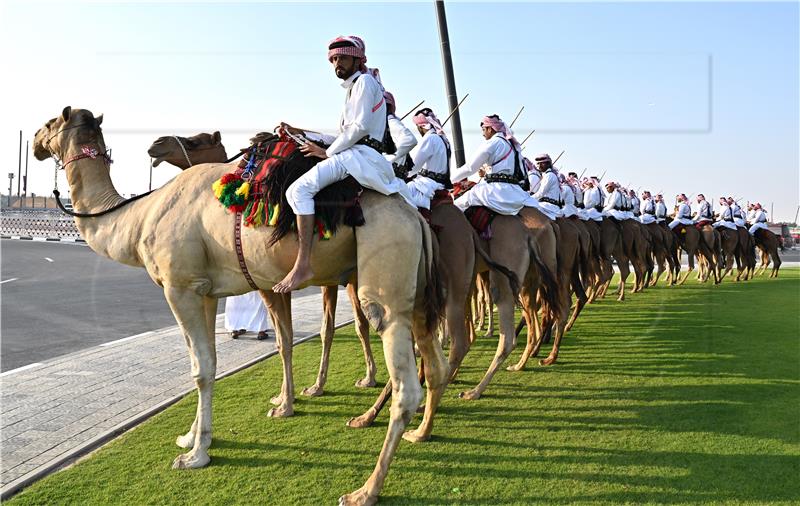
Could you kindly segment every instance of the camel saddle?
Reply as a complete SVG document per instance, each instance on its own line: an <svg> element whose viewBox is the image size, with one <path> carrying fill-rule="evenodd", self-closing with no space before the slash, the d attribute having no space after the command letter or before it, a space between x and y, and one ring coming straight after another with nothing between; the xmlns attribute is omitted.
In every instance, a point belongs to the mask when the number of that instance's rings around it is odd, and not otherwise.
<svg viewBox="0 0 800 506"><path fill-rule="evenodd" d="M470 223L477 232L481 238L488 241L492 238L491 222L497 214L497 213L484 206L470 206L464 213Z"/></svg>
<svg viewBox="0 0 800 506"><path fill-rule="evenodd" d="M233 212L242 213L245 226L256 226L267 225L275 228L268 244L273 245L296 228L296 217L286 198L286 191L290 185L317 163L313 158L305 157L294 140L273 135L260 135L255 138L234 172L225 175L213 185L214 192L220 202ZM343 180L324 188L314 197L315 203L316 228L320 239L329 239L341 224L354 227L363 225L365 221L359 202L359 197L364 188L353 178L349 176Z"/></svg>

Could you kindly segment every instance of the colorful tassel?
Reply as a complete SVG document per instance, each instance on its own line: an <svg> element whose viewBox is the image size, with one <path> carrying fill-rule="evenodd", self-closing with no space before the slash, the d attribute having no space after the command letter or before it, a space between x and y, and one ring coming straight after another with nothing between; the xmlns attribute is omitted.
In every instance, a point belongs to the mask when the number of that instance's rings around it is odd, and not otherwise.
<svg viewBox="0 0 800 506"><path fill-rule="evenodd" d="M241 184L241 186L236 190L236 194L242 196L245 200L249 198L250 183L246 181Z"/></svg>

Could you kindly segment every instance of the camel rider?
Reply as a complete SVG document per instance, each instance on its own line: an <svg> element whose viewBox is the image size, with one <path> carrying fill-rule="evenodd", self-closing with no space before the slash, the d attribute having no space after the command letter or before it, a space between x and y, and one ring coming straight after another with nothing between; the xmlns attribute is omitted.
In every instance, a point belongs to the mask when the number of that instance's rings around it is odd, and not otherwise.
<svg viewBox="0 0 800 506"><path fill-rule="evenodd" d="M748 203L747 210L746 219L745 217L746 222L746 226L749 227L754 223L755 223L755 218L756 210L754 204Z"/></svg>
<svg viewBox="0 0 800 506"><path fill-rule="evenodd" d="M762 229L768 229L767 224L767 216L760 203L756 203L754 206L754 219L752 224L749 229L749 234L754 235L757 230Z"/></svg>
<svg viewBox="0 0 800 506"><path fill-rule="evenodd" d="M691 217L692 213L691 209L688 203L688 199L684 193L677 195L678 206L675 217L669 224L670 229L674 230L679 224L686 225L693 225L694 223Z"/></svg>
<svg viewBox="0 0 800 506"><path fill-rule="evenodd" d="M628 191L625 187L617 186L616 191L620 194L622 203L624 219L633 219L632 209L631 202Z"/></svg>
<svg viewBox="0 0 800 506"><path fill-rule="evenodd" d="M630 190L629 194L631 202L632 211L634 218L638 220L641 214L641 210L640 208L641 204L640 200L636 194L635 190Z"/></svg>
<svg viewBox="0 0 800 506"><path fill-rule="evenodd" d="M642 194L642 200L640 204L640 222L644 224L656 223L656 207L651 197L651 193L645 189Z"/></svg>
<svg viewBox="0 0 800 506"><path fill-rule="evenodd" d="M575 196L573 188L563 174L559 174L559 176L561 191L560 195L562 215L565 218L575 217L578 218L578 209L575 205Z"/></svg>
<svg viewBox="0 0 800 506"><path fill-rule="evenodd" d="M560 202L561 198L561 191L558 173L553 166L551 158L548 154L539 154L535 159L535 165L541 176L541 182L538 191L534 192L534 197L538 200L540 209L549 219L554 220L562 215Z"/></svg>
<svg viewBox="0 0 800 506"><path fill-rule="evenodd" d="M619 185L610 180L605 186L607 193L607 197L605 206L603 209L603 215L618 221L622 221L628 218L627 213L625 210L625 203L624 196L620 189Z"/></svg>
<svg viewBox="0 0 800 506"><path fill-rule="evenodd" d="M598 222L602 221L603 217L601 213L602 209L602 202L600 189L597 187L595 178L586 178L583 183L584 187L583 196L583 200L584 212L587 218Z"/></svg>
<svg viewBox="0 0 800 506"><path fill-rule="evenodd" d="M732 210L727 201L724 197L721 197L719 201L721 206L719 213L718 220L711 225L715 228L724 227L732 230L736 230L736 226L734 222L734 218Z"/></svg>
<svg viewBox="0 0 800 506"><path fill-rule="evenodd" d="M576 172L568 172L567 182L573 189L575 206L578 210L577 211L578 216L583 220L588 220L584 209L583 196L583 190L582 185Z"/></svg>
<svg viewBox="0 0 800 506"><path fill-rule="evenodd" d="M703 225L711 223L714 219L713 214L710 203L707 201L702 193L701 193L696 196L697 206L697 210L693 214L693 218L697 224Z"/></svg>
<svg viewBox="0 0 800 506"><path fill-rule="evenodd" d="M416 175L407 185L412 198L419 208L430 209L430 203L436 191L453 188L449 176L449 165L451 153L451 146L439 120L430 108L424 108L415 113L413 121L422 137L414 156L415 168L419 170Z"/></svg>
<svg viewBox="0 0 800 506"><path fill-rule="evenodd" d="M539 190L541 183L542 178L540 173L536 168L533 162L530 161L527 157L523 157L524 164L527 174L529 185L529 193L534 194Z"/></svg>
<svg viewBox="0 0 800 506"><path fill-rule="evenodd" d="M734 222L737 227L745 227L745 222L744 217L742 211L740 207L732 197L728 197L727 202L731 209L733 214Z"/></svg>
<svg viewBox="0 0 800 506"><path fill-rule="evenodd" d="M663 200L663 194L657 194L655 200L656 200L655 207L655 214L656 222L660 224L665 222L667 214L667 209L665 204Z"/></svg>
<svg viewBox="0 0 800 506"><path fill-rule="evenodd" d="M290 185L287 191L287 201L297 216L298 254L294 266L281 282L272 287L276 293L287 293L296 289L313 277L310 260L314 231L314 196L322 189L351 175L363 186L386 195L400 193L408 201L408 191L403 181L395 177L391 164L382 154L387 121L386 106L382 85L376 78L378 71L366 68L365 45L360 38L353 36L339 36L328 45L328 58L337 77L343 81L342 86L346 91L346 99L340 123L338 136L311 134L282 123L281 128L293 134L305 135L309 139L321 141L330 146L326 149L312 143L305 143L299 149L308 157L314 157L322 160Z"/></svg>
<svg viewBox="0 0 800 506"><path fill-rule="evenodd" d="M451 173L451 181L455 183L463 180L477 172L483 179L455 200L455 205L463 211L473 206L484 206L499 214L508 215L515 215L524 207L540 207L537 201L523 186L527 187L527 180L522 163L521 146L505 123L496 115L483 117L481 127L485 141L473 155L471 160Z"/></svg>
<svg viewBox="0 0 800 506"><path fill-rule="evenodd" d="M407 177L409 171L413 165L411 158L408 154L417 144L416 138L411 131L402 122L396 115L396 105L394 97L390 92L384 91L384 97L386 102L387 114L387 122L390 134L396 149L395 153L384 155L392 165L397 176L403 178Z"/></svg>

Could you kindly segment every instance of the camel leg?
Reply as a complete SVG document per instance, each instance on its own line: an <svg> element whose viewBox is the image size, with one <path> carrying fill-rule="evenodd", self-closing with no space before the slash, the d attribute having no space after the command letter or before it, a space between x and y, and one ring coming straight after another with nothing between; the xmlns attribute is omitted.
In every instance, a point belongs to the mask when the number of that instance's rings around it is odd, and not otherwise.
<svg viewBox="0 0 800 506"><path fill-rule="evenodd" d="M302 390L302 395L315 397L323 394L325 384L327 380L327 375L332 341L335 330L335 314L338 296L338 286L326 286L321 288L323 305L323 316L320 334L322 345L322 354L317 378L315 384Z"/></svg>
<svg viewBox="0 0 800 506"><path fill-rule="evenodd" d="M531 296L529 289L523 286L520 292L520 297L522 304L524 321L527 325L527 341L526 346L517 364L506 367L508 371L519 371L524 368L534 350L535 346L541 339L541 328L537 313L538 311L535 295Z"/></svg>
<svg viewBox="0 0 800 506"><path fill-rule="evenodd" d="M625 289L626 281L630 271L627 257L621 256L617 260L618 266L620 270L620 280L617 293L618 293L618 301L624 301L625 297Z"/></svg>
<svg viewBox="0 0 800 506"><path fill-rule="evenodd" d="M353 308L353 313L356 325L356 331L360 341L365 359L366 369L365 377L355 382L355 386L359 388L368 388L376 386L376 366L373 355L371 350L369 334L369 323L361 308L358 298L356 283L348 283L347 288L347 293Z"/></svg>
<svg viewBox="0 0 800 506"><path fill-rule="evenodd" d="M454 381L459 368L471 345L467 328L467 322L469 318L466 312L467 308L464 302L463 297L453 296L448 291L445 314L446 314L445 322L447 332L450 337L448 360L449 366L449 374L448 383Z"/></svg>
<svg viewBox="0 0 800 506"><path fill-rule="evenodd" d="M390 378L392 402L390 410L390 419L385 440L375 467L365 484L357 490L340 498L339 504L347 506L354 505L370 505L375 504L404 430L418 407L422 398L421 388L417 375L412 339L408 326L392 320L386 326L381 335L383 343L384 353Z"/></svg>
<svg viewBox="0 0 800 506"><path fill-rule="evenodd" d="M423 368L427 391L423 419L418 428L412 431L408 431L403 434L403 439L412 442L421 442L429 440L433 429L433 420L449 378L449 366L440 346L424 328L424 318L415 318L415 340L422 356L421 364L425 364Z"/></svg>
<svg viewBox="0 0 800 506"><path fill-rule="evenodd" d="M459 397L469 400L479 399L493 377L513 349L516 341L514 314L514 298L507 280L498 278L493 271L490 275L492 286L497 287L497 304L500 327L500 336L496 353L489 368L480 383L473 389L461 393Z"/></svg>
<svg viewBox="0 0 800 506"><path fill-rule="evenodd" d="M554 364L557 359L561 340L563 337L565 330L564 320L565 322L569 311L565 310L554 326L553 335L554 333L553 347L548 357L538 362L543 366L548 366ZM564 295L570 297L568 289Z"/></svg>
<svg viewBox="0 0 800 506"><path fill-rule="evenodd" d="M291 314L291 293L279 294L269 291L260 291L261 295L264 300L276 329L276 337L283 368L283 380L280 394L269 401L275 406L268 411L267 416L272 417L287 417L293 415L294 389L292 366L293 340L293 332Z"/></svg>
<svg viewBox="0 0 800 506"><path fill-rule="evenodd" d="M172 287L165 287L165 297L181 329L190 352L191 371L198 393L198 403L194 421L189 432L176 440L179 446L191 448L189 452L178 456L174 461L172 467L176 469L198 468L207 465L210 460L208 453L212 437L212 399L216 370L216 354L214 333L209 331L209 323L208 312L212 309L216 312L217 299L200 296L194 290ZM185 439L192 436L193 440L190 445Z"/></svg>

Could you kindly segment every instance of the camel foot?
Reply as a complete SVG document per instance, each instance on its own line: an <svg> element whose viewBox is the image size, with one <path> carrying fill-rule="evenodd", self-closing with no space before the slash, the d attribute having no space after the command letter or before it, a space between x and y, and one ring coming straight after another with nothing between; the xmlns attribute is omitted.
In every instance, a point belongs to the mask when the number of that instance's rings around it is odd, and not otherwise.
<svg viewBox="0 0 800 506"><path fill-rule="evenodd" d="M349 428L365 428L370 426L374 423L377 413L374 408L370 408L367 412L360 416L351 418L346 424Z"/></svg>
<svg viewBox="0 0 800 506"><path fill-rule="evenodd" d="M624 294L620 294L618 298L617 299L618 302L622 302L626 299L625 298Z"/></svg>
<svg viewBox="0 0 800 506"><path fill-rule="evenodd" d="M172 469L194 469L204 467L211 461L206 451L198 451L179 455L174 461L172 465Z"/></svg>
<svg viewBox="0 0 800 506"><path fill-rule="evenodd" d="M377 501L377 497L371 496L362 488L351 493L340 497L339 500L339 506L373 506Z"/></svg>
<svg viewBox="0 0 800 506"><path fill-rule="evenodd" d="M293 407L287 406L285 407L279 406L272 408L267 412L267 416L276 418L289 417L293 416L294 412Z"/></svg>
<svg viewBox="0 0 800 506"><path fill-rule="evenodd" d="M296 266L286 275L284 279L272 287L273 292L278 293L289 293L297 288L305 282L311 279L314 275L310 265L306 266Z"/></svg>
<svg viewBox="0 0 800 506"><path fill-rule="evenodd" d="M195 436L193 432L188 432L187 434L177 437L176 441L176 445L181 448L186 449L190 449L193 447Z"/></svg>
<svg viewBox="0 0 800 506"><path fill-rule="evenodd" d="M553 364L557 362L557 357L552 355L551 355L544 359L540 360L539 362L541 366L548 366Z"/></svg>
<svg viewBox="0 0 800 506"><path fill-rule="evenodd" d="M312 397L317 397L322 396L324 392L322 386L316 384L303 389L301 393L302 395Z"/></svg>
<svg viewBox="0 0 800 506"><path fill-rule="evenodd" d="M426 434L419 429L412 431L406 431L402 436L404 440L414 443L419 443L428 441L430 438L430 434Z"/></svg>
<svg viewBox="0 0 800 506"><path fill-rule="evenodd" d="M524 366L522 366L519 364L514 364L516 365L511 365L506 367L506 370L512 372L517 372L522 370Z"/></svg>
<svg viewBox="0 0 800 506"><path fill-rule="evenodd" d="M474 389L462 392L459 394L459 398L467 400L475 400L479 399L482 395L475 389Z"/></svg>
<svg viewBox="0 0 800 506"><path fill-rule="evenodd" d="M374 387L376 386L376 382L373 376L372 378L369 377L365 377L355 382L355 387L360 388L369 388Z"/></svg>
<svg viewBox="0 0 800 506"><path fill-rule="evenodd" d="M283 397L282 395L278 395L271 398L270 399L270 404L277 406L283 404Z"/></svg>

